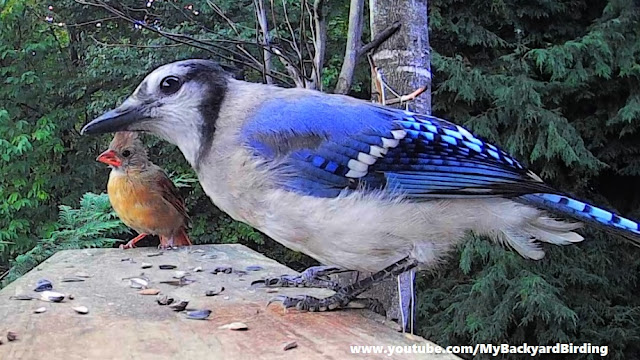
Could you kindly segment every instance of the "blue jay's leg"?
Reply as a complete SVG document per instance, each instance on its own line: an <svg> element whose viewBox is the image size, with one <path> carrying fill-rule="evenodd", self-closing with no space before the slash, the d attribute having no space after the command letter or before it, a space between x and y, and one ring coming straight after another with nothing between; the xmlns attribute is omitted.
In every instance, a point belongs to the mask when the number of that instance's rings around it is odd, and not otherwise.
<svg viewBox="0 0 640 360"><path fill-rule="evenodd" d="M399 321L402 327L402 331L413 334L414 330L415 308L415 268L399 275L398 276L398 289L400 317Z"/></svg>
<svg viewBox="0 0 640 360"><path fill-rule="evenodd" d="M307 269L299 275L283 275L279 277L267 278L255 281L250 285L262 284L266 287L303 287L326 288L336 291L339 287L338 283L331 280L330 275L350 271L348 270L333 266L315 266Z"/></svg>
<svg viewBox="0 0 640 360"><path fill-rule="evenodd" d="M359 295L377 283L399 275L406 271L415 268L418 264L415 259L405 258L396 263L368 277L358 281L353 284L346 286L337 289L335 294L326 298L321 299L305 295L290 297L282 295L272 298L267 305L273 302L281 302L284 308L295 308L300 310L317 311L326 311L346 308ZM367 299L363 299L365 306L375 311L380 309L381 305L378 301Z"/></svg>

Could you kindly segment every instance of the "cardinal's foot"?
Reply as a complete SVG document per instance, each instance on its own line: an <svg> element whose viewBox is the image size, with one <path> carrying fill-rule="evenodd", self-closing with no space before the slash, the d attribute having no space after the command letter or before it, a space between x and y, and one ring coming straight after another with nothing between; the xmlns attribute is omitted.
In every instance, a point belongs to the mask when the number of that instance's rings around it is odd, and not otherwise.
<svg viewBox="0 0 640 360"><path fill-rule="evenodd" d="M386 317L386 311L380 301L368 298L352 298L341 293L337 293L332 296L321 299L312 296L304 295L294 296L292 297L281 295L272 298L267 305L276 302L280 302L285 309L294 308L298 310L316 312L320 312L343 309L360 309L365 308L375 312Z"/></svg>
<svg viewBox="0 0 640 360"><path fill-rule="evenodd" d="M329 275L344 272L349 270L342 269L338 267L328 266L315 266L307 269L299 275L283 275L279 277L266 278L261 280L254 281L251 285L262 284L267 287L302 287L325 288L335 290L339 288L338 283L332 281Z"/></svg>
<svg viewBox="0 0 640 360"><path fill-rule="evenodd" d="M128 249L135 248L135 244L132 240L124 244L119 245L119 249Z"/></svg>

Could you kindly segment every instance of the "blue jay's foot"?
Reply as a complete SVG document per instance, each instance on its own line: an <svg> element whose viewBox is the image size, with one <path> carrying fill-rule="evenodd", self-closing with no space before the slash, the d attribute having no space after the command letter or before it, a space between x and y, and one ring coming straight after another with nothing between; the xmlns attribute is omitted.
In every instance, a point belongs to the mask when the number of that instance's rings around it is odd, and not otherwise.
<svg viewBox="0 0 640 360"><path fill-rule="evenodd" d="M267 278L255 281L250 285L262 284L266 287L302 287L325 288L336 291L339 287L338 283L332 281L328 275L349 271L338 267L328 266L315 266L307 269L299 275L283 275L279 277Z"/></svg>
<svg viewBox="0 0 640 360"><path fill-rule="evenodd" d="M376 299L364 298L358 298L350 300L348 296L332 296L322 299L310 296L304 295L295 296L291 297L283 295L279 295L271 299L267 306L274 302L280 302L285 309L294 308L304 311L319 312L342 309L360 309L365 308L375 312L386 317L386 311L382 303Z"/></svg>
<svg viewBox="0 0 640 360"><path fill-rule="evenodd" d="M334 295L321 299L305 295L291 297L282 295L272 298L267 305L267 306L273 302L280 302L285 309L290 308L294 308L304 311L326 311L349 308L352 308L359 303L359 308L365 307L378 313L384 314L384 309L382 305L379 301L370 299L361 299L356 297L377 283L396 276L417 266L417 261L409 258L405 258L379 272L375 273L368 277L347 286L337 288Z"/></svg>

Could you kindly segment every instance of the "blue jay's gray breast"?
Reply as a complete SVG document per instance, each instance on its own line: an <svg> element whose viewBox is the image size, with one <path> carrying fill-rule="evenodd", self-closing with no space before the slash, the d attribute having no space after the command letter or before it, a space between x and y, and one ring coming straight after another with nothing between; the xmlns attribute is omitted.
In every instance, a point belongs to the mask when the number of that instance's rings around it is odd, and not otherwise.
<svg viewBox="0 0 640 360"><path fill-rule="evenodd" d="M465 232L469 230L492 235L504 229L525 225L540 214L537 210L506 199L470 200L437 200L422 202L414 202L391 198L384 194L366 193L355 193L335 198L315 198L281 190L268 190L263 195L268 209L264 212L262 220L256 227L289 248L306 253L323 263L361 271L379 271L405 257L417 259L423 268L436 266L456 244L464 238Z"/></svg>
<svg viewBox="0 0 640 360"><path fill-rule="evenodd" d="M406 257L416 258L423 268L436 265L462 240L467 231L488 235L495 240L508 244L526 258L541 259L544 253L531 239L557 244L564 244L583 240L580 236L572 232L576 227L546 218L539 209L504 198L435 198L419 201L379 189L366 190L358 188L329 197L302 192L282 185L303 175L302 170L288 162L290 152L299 148L314 149L322 143L327 135L323 132L309 131L284 144L278 144L278 123L295 118L296 113L287 113L286 117L270 112L272 122L269 127L254 126L254 138L269 149L268 155L256 155L256 148L248 145L243 134L244 124L265 120L255 115L263 105L263 99L282 93L319 97L305 92L246 84L229 88L229 103L222 104L211 149L202 160L202 164L197 170L202 187L215 205L235 219L256 228L285 246L313 257L323 264L364 271L378 271ZM398 139L389 139L381 145L398 145ZM315 122L302 122L308 126Z"/></svg>
<svg viewBox="0 0 640 360"><path fill-rule="evenodd" d="M444 199L416 202L382 192L355 191L333 198L314 197L282 189L273 179L280 178L269 165L257 160L245 149L228 145L234 138L229 135L214 143L214 151L198 174L203 188L216 206L236 220L241 221L259 230L288 248L305 253L324 264L362 271L379 271L405 257L417 259L423 268L435 266L463 239L466 231L484 234L508 243L525 257L540 258L545 254L529 241L531 224L539 220L541 212L537 209L502 198L478 199Z"/></svg>

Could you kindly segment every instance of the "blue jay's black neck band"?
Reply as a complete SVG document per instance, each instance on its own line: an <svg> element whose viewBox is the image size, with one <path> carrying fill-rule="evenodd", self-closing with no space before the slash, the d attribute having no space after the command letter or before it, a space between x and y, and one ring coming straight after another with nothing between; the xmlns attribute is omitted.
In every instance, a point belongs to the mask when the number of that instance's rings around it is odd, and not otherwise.
<svg viewBox="0 0 640 360"><path fill-rule="evenodd" d="M201 142L199 151L195 160L195 169L199 170L201 163L210 149L214 136L217 120L219 116L221 105L224 100L226 93L229 75L217 64L211 62L209 63L199 63L189 64L190 71L185 77L185 81L196 80L206 84L208 89L205 97L199 108L200 113L203 119L203 123L200 130L201 134Z"/></svg>

